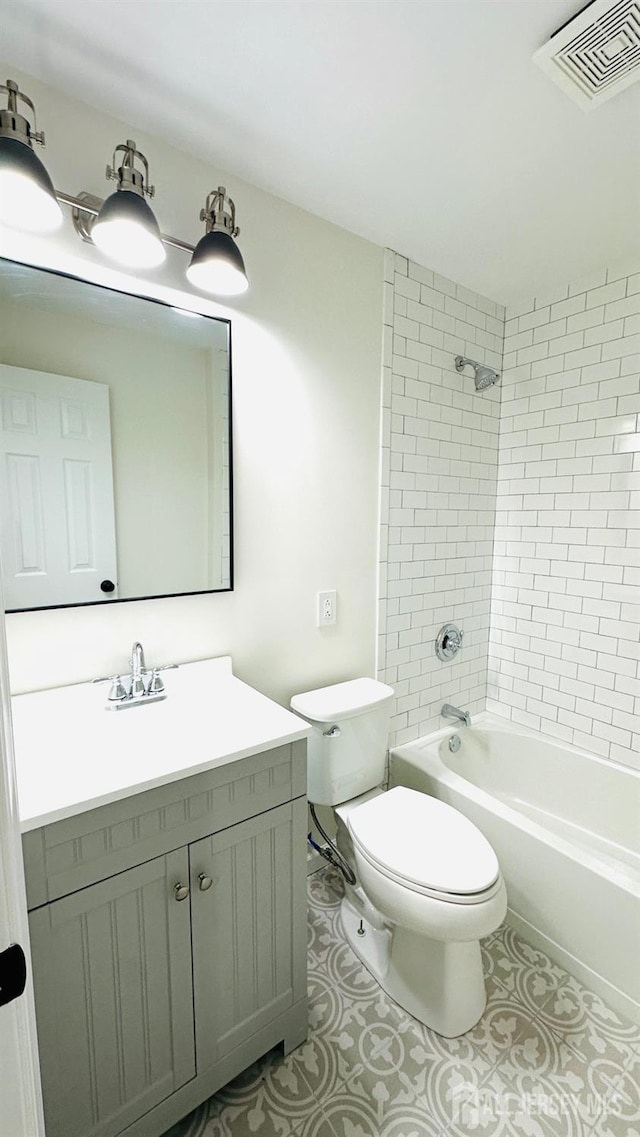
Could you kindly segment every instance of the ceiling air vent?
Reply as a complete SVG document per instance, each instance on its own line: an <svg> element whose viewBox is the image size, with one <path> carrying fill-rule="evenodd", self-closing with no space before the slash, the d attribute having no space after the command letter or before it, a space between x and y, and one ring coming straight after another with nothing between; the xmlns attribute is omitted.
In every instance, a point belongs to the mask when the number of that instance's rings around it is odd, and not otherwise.
<svg viewBox="0 0 640 1137"><path fill-rule="evenodd" d="M595 0L554 34L549 41L534 54L534 62L552 78L568 95L585 108L593 107L610 98L640 78L640 0Z"/></svg>

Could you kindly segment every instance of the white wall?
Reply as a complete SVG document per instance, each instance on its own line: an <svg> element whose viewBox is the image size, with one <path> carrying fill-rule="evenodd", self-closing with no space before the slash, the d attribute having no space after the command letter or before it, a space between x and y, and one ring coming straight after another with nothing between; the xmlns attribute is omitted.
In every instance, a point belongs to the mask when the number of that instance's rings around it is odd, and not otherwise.
<svg viewBox="0 0 640 1137"><path fill-rule="evenodd" d="M380 386L382 250L162 143L20 73L5 62L2 73L18 80L35 103L48 145L42 156L57 187L73 194L84 188L103 197L109 188L102 175L116 144L132 136L149 159L157 194L153 205L163 230L195 243L203 231L197 216L208 190L222 182L235 199L251 290L228 308L183 291L185 256L172 250L168 265L142 281L109 272L94 251L75 236L67 214L62 235L40 240L0 233L1 255L60 268L108 283L120 283L194 309L232 318L236 589L234 593L9 616L8 629L11 675L15 691L81 680L124 666L132 640L142 639L150 662L162 663L232 653L238 675L283 702L300 689L373 671L375 646L375 569ZM315 628L315 592L330 588L338 590L339 622L335 628Z"/></svg>
<svg viewBox="0 0 640 1137"><path fill-rule="evenodd" d="M514 306L507 312L490 655L490 707L518 722L539 729L600 755L633 766L640 766L640 270L639 264L609 269Z"/></svg>
<svg viewBox="0 0 640 1137"><path fill-rule="evenodd" d="M501 370L505 311L499 305L389 251L385 259L384 338L384 418L382 442L381 619L379 657L379 677L394 686L398 697L391 744L411 740L442 725L439 708L446 701L473 711L485 710L492 554L498 451L500 388L496 386L476 393L472 369L459 374L454 367L454 355L463 354ZM439 627L452 620L464 631L464 648L452 662L440 662L434 651Z"/></svg>

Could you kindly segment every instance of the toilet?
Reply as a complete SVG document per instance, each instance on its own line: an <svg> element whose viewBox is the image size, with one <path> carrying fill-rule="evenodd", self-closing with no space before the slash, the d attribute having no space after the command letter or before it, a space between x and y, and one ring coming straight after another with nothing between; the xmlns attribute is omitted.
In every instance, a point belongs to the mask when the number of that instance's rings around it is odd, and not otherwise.
<svg viewBox="0 0 640 1137"><path fill-rule="evenodd" d="M412 1015L442 1036L455 1037L468 1031L478 1021L487 1005L479 941L497 928L506 915L506 891L496 856L489 842L469 819L439 799L402 786L383 791L393 688L369 678L360 678L293 696L290 707L315 727L308 744L308 799L315 805L332 806L336 820L338 850L357 875L356 885L346 884L340 915L348 943L383 989Z"/></svg>

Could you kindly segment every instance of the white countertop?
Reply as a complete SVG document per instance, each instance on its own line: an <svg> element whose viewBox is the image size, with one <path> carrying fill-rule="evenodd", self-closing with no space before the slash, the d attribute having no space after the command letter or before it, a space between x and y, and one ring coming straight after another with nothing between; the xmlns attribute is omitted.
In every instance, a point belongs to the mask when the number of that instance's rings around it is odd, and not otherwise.
<svg viewBox="0 0 640 1137"><path fill-rule="evenodd" d="M233 676L231 657L224 657L181 665L178 670L163 673L167 697L164 701L117 711L105 709L108 684L85 683L14 696L12 707L21 827L23 832L244 757L307 737L312 729L306 722Z"/></svg>

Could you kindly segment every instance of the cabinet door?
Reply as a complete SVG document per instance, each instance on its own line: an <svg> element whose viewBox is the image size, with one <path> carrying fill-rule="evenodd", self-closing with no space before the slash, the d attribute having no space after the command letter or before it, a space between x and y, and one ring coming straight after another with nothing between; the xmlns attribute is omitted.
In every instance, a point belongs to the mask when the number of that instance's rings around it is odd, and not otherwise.
<svg viewBox="0 0 640 1137"><path fill-rule="evenodd" d="M306 990L305 822L307 809L302 798L190 845L189 849L191 866L194 982L198 1072L203 1072L301 998ZM214 882L202 892L198 878L202 874Z"/></svg>
<svg viewBox="0 0 640 1137"><path fill-rule="evenodd" d="M195 1075L190 939L190 899L175 900L175 884L188 884L188 853L185 847L31 912L30 923L37 1020L47 1137L107 1137L118 1132Z"/></svg>

